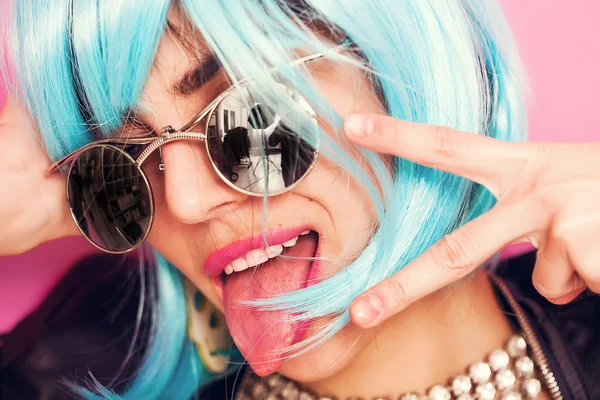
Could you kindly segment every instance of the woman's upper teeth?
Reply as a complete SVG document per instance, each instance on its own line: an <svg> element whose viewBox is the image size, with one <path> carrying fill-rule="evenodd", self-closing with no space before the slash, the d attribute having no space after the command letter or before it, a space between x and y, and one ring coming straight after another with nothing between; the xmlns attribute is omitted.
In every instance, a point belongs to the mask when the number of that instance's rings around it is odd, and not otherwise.
<svg viewBox="0 0 600 400"><path fill-rule="evenodd" d="M284 247L292 247L297 243L298 237L295 237L281 244L266 247L249 251L246 255L233 261L224 268L224 272L228 275L234 272L239 272L258 265L265 263L268 259L276 257L282 253ZM307 230L301 233L300 235L306 235L311 231Z"/></svg>
<svg viewBox="0 0 600 400"><path fill-rule="evenodd" d="M233 261L225 267L224 272L229 275L234 272L239 272L263 263L267 261L268 259L273 258L282 253L284 244L280 244L259 249L255 249L250 251L244 256Z"/></svg>
<svg viewBox="0 0 600 400"><path fill-rule="evenodd" d="M297 243L298 237L296 237L294 238L289 240L283 243L282 242L283 247L291 247L295 245Z"/></svg>

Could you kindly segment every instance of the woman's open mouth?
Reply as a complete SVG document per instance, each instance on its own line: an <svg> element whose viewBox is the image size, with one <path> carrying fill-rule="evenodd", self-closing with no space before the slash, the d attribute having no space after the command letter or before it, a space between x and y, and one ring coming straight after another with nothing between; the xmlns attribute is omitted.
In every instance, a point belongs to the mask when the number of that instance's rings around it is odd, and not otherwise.
<svg viewBox="0 0 600 400"><path fill-rule="evenodd" d="M263 376L270 374L278 370L283 362L286 349L300 339L308 328L308 323L291 322L292 313L285 311L266 311L244 304L249 300L269 298L303 288L315 283L318 275L318 262L314 260L318 253L319 236L316 231L303 227L299 228L275 230L246 239L241 240L209 254L203 268L207 274L215 277L215 283L222 288L225 314L230 332L237 346L256 374Z"/></svg>

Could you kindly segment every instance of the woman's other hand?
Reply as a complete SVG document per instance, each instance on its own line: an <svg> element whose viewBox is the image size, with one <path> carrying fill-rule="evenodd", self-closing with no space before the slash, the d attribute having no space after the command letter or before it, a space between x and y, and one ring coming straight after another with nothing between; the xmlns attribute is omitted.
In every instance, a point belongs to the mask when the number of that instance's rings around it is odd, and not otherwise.
<svg viewBox="0 0 600 400"><path fill-rule="evenodd" d="M0 238L0 256L21 254L47 241L78 233L67 206L65 192L65 178L59 174L48 176L44 173L51 163L34 132L28 124L28 120L23 111L9 99L0 110Z"/></svg>
<svg viewBox="0 0 600 400"><path fill-rule="evenodd" d="M533 284L539 292L551 302L561 304L570 302L587 287L600 294L600 142L575 144L543 143L511 143L441 127L412 123L380 115L353 115L345 121L345 130L348 138L356 144L379 153L391 154L433 168L459 175L485 186L499 200L492 209L445 237L400 271L367 291L354 300L350 309L351 318L359 327L366 328L376 326L417 300L465 276L509 244L529 241L539 250L533 277Z"/></svg>

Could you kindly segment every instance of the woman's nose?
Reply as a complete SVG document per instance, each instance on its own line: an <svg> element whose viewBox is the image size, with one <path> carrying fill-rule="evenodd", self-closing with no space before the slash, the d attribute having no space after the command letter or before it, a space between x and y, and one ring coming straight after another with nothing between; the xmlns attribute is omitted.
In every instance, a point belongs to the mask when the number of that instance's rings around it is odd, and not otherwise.
<svg viewBox="0 0 600 400"><path fill-rule="evenodd" d="M162 152L165 169L165 195L169 211L173 216L182 222L188 224L200 223L214 216L213 212L220 206L228 203L244 201L245 195L235 191L222 181L214 170L206 152L204 143L184 141L167 144L162 147Z"/></svg>

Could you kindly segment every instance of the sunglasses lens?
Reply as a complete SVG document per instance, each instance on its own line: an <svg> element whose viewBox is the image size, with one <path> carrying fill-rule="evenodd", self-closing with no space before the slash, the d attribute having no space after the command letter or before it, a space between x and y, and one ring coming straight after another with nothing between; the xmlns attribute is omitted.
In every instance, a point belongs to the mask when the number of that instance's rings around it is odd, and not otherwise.
<svg viewBox="0 0 600 400"><path fill-rule="evenodd" d="M109 252L124 253L140 245L146 237L151 225L152 199L150 189L146 180L132 158L127 154L112 146L96 146L85 151L74 161L69 174L67 187L70 205L74 218L80 229L92 243Z"/></svg>
<svg viewBox="0 0 600 400"><path fill-rule="evenodd" d="M209 154L216 168L222 177L232 185L250 194L278 194L293 186L305 177L317 159L318 128L316 114L307 101L293 90L283 87L290 99L284 107L258 100L248 88L240 88L231 93L218 105L208 121L207 136L207 145Z"/></svg>

